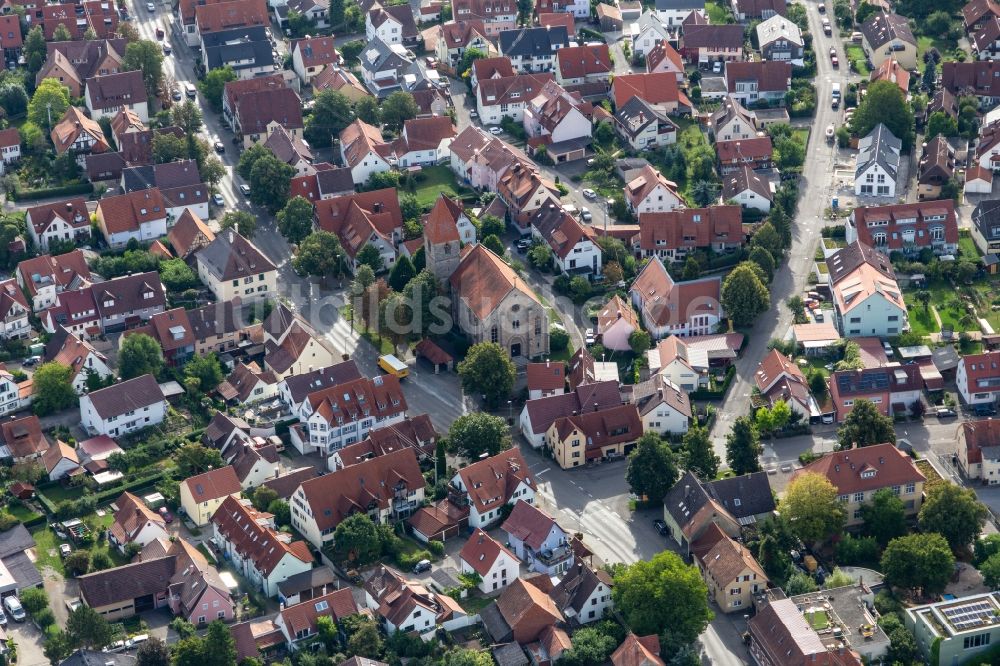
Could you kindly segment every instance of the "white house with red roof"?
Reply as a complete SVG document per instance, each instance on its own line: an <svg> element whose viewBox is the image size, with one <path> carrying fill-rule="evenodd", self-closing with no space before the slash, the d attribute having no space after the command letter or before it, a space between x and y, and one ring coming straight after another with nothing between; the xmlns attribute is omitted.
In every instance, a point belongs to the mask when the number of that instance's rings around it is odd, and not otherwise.
<svg viewBox="0 0 1000 666"><path fill-rule="evenodd" d="M659 257L652 257L633 283L630 290L633 305L640 314L646 328L656 340L672 334L682 337L713 334L723 315L720 293L721 289L721 277L712 277L684 282L675 282L669 275Z"/></svg>
<svg viewBox="0 0 1000 666"><path fill-rule="evenodd" d="M501 590L518 577L520 562L512 552L481 529L476 528L459 553L461 573L468 574L476 573L481 577L477 586L483 594L489 594Z"/></svg>
<svg viewBox="0 0 1000 666"><path fill-rule="evenodd" d="M978 354L969 354L961 357L956 372L956 385L964 403L970 405L996 403L1000 394L1000 351L991 351Z"/></svg>
<svg viewBox="0 0 1000 666"><path fill-rule="evenodd" d="M116 502L118 508L114 515L114 520L108 531L109 542L116 546L119 551L124 553L128 544L135 542L143 546L157 539L168 539L169 535L166 528L166 522L162 516L148 507L140 498L126 491Z"/></svg>
<svg viewBox="0 0 1000 666"><path fill-rule="evenodd" d="M659 171L647 163L638 174L623 187L626 202L630 210L636 214L655 212L668 212L684 205L677 191L677 185L663 176Z"/></svg>
<svg viewBox="0 0 1000 666"><path fill-rule="evenodd" d="M336 66L341 65L342 59L334 44L334 37L318 36L295 41L292 47L292 68L303 84L309 84L314 76L324 69L327 65Z"/></svg>
<svg viewBox="0 0 1000 666"><path fill-rule="evenodd" d="M779 401L784 401L795 412L807 419L820 414L819 407L809 390L808 381L798 365L775 348L762 359L754 375L755 382L760 394L767 401L769 408Z"/></svg>
<svg viewBox="0 0 1000 666"><path fill-rule="evenodd" d="M646 57L646 71L650 73L670 73L674 75L678 83L683 82L685 75L685 69L682 57L678 51L666 40L657 44L651 48Z"/></svg>
<svg viewBox="0 0 1000 666"><path fill-rule="evenodd" d="M623 351L631 349L629 339L634 331L640 327L638 317L628 302L616 294L605 305L598 314L597 321L596 333L605 349L610 349L616 351Z"/></svg>
<svg viewBox="0 0 1000 666"><path fill-rule="evenodd" d="M294 651L298 650L302 642L314 637L317 633L317 617L329 617L335 624L346 616L357 614L359 610L352 594L351 588L347 587L281 609L273 622L282 632L289 650Z"/></svg>
<svg viewBox="0 0 1000 666"><path fill-rule="evenodd" d="M0 328L0 338L7 340L27 337L31 331L29 319L30 307L16 279L12 278L0 282L0 316L3 322Z"/></svg>
<svg viewBox="0 0 1000 666"><path fill-rule="evenodd" d="M507 536L507 542L512 552L532 570L550 576L565 572L574 562L574 552L570 543L571 534L562 528L549 514L530 503L518 501L501 528Z"/></svg>
<svg viewBox="0 0 1000 666"><path fill-rule="evenodd" d="M992 485L1000 484L1000 421L992 419L977 420L962 423L958 434L957 451L959 462L966 476L972 479L981 479L985 484Z"/></svg>
<svg viewBox="0 0 1000 666"><path fill-rule="evenodd" d="M530 216L529 220L532 236L546 242L552 250L552 258L561 271L571 275L587 274L600 275L602 268L602 252L593 235L590 228L582 224L558 205L555 200L550 200L547 205L542 206Z"/></svg>
<svg viewBox="0 0 1000 666"><path fill-rule="evenodd" d="M9 128L4 130L0 130L0 175L4 174L7 167L19 161L21 154L21 146L20 134L16 128Z"/></svg>
<svg viewBox="0 0 1000 666"><path fill-rule="evenodd" d="M81 197L31 207L26 210L26 225L28 233L37 248L47 253L50 240L73 240L81 243L90 238L90 213L85 199Z"/></svg>
<svg viewBox="0 0 1000 666"><path fill-rule="evenodd" d="M473 528L488 527L500 520L502 507L508 504L514 504L520 499L530 504L534 502L536 491L536 483L533 476L519 451L515 448L476 462L458 471L450 482L450 492L463 496L470 510L469 526Z"/></svg>
<svg viewBox="0 0 1000 666"><path fill-rule="evenodd" d="M530 400L538 399L544 397L564 394L566 390L566 363L560 362L544 361L546 362L528 363L526 367L527 386Z"/></svg>

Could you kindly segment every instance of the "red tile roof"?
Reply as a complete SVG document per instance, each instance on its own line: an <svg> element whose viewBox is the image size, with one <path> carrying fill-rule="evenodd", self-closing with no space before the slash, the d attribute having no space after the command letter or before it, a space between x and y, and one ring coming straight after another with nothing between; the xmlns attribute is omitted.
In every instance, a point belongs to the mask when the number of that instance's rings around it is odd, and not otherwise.
<svg viewBox="0 0 1000 666"><path fill-rule="evenodd" d="M510 292L517 290L536 302L540 303L537 296L518 274L491 251L481 244L477 244L465 254L450 278L450 282L456 296L461 299L480 320L484 320L491 315Z"/></svg>
<svg viewBox="0 0 1000 666"><path fill-rule="evenodd" d="M786 91L790 88L791 78L791 66L789 62L769 61L757 61L753 62L730 62L726 63L725 75L729 93L737 92L737 82L746 81L756 81L759 93Z"/></svg>
<svg viewBox="0 0 1000 666"><path fill-rule="evenodd" d="M529 363L526 368L527 386L529 390L540 390L545 391L563 389L565 388L566 375L565 363L561 362L547 362Z"/></svg>
<svg viewBox="0 0 1000 666"><path fill-rule="evenodd" d="M166 219L166 210L163 196L158 188L150 188L119 195L107 197L100 200L97 207L98 214L103 217L104 224L109 234L138 231L142 224Z"/></svg>
<svg viewBox="0 0 1000 666"><path fill-rule="evenodd" d="M640 637L630 632L623 642L611 656L612 666L665 666L665 662L661 659L659 638L656 634Z"/></svg>
<svg viewBox="0 0 1000 666"><path fill-rule="evenodd" d="M970 464L982 462L982 448L1000 446L1000 420L986 419L977 421L967 421L962 424L968 461Z"/></svg>
<svg viewBox="0 0 1000 666"><path fill-rule="evenodd" d="M571 79L580 78L592 75L610 74L613 70L608 44L599 45L587 45L571 47L563 47L556 52L557 67L562 79Z"/></svg>
<svg viewBox="0 0 1000 666"><path fill-rule="evenodd" d="M288 554L303 563L312 563L313 557L306 542L299 540L293 541L288 534L280 534L266 522L266 518L252 507L248 500L241 500L229 495L222 503L210 519L218 532L245 561L252 560L255 570L267 578Z"/></svg>
<svg viewBox="0 0 1000 666"><path fill-rule="evenodd" d="M424 221L424 237L433 245L459 241L460 237L457 227L458 220L464 213L464 207L462 202L452 199L445 194L441 194Z"/></svg>
<svg viewBox="0 0 1000 666"><path fill-rule="evenodd" d="M740 140L716 141L716 149L719 161L723 164L738 164L750 159L755 162L768 161L772 158L773 150L771 139L767 136Z"/></svg>
<svg viewBox="0 0 1000 666"><path fill-rule="evenodd" d="M964 367L967 379L967 390L969 394L1000 391L1000 387L987 384L980 386L979 381L986 382L1000 378L1000 351L992 351L978 354L969 354L962 357L960 361L960 366Z"/></svg>
<svg viewBox="0 0 1000 666"><path fill-rule="evenodd" d="M490 511L506 503L521 483L536 490L535 480L518 449L511 449L459 469L458 474L470 498L472 504L480 514Z"/></svg>
<svg viewBox="0 0 1000 666"><path fill-rule="evenodd" d="M195 502L205 502L211 500L224 498L228 495L239 494L241 490L241 485L232 466L226 466L187 478L181 483L187 486Z"/></svg>
<svg viewBox="0 0 1000 666"><path fill-rule="evenodd" d="M292 47L292 52L299 51L305 67L315 67L320 65L337 64L342 60L335 47L333 37L318 36L310 38L296 40Z"/></svg>
<svg viewBox="0 0 1000 666"><path fill-rule="evenodd" d="M460 559L466 563L481 576L485 577L489 572L498 558L505 553L515 562L519 562L518 558L508 549L490 536L481 529L476 528L462 548L459 554Z"/></svg>
<svg viewBox="0 0 1000 666"><path fill-rule="evenodd" d="M870 246L874 246L873 229L886 233L886 247L889 251L902 249L904 243L901 232L904 224L906 229L915 231L913 242L918 245L931 246L930 227L943 226L944 241L949 244L957 244L959 239L958 225L953 199L943 199L932 201L867 207L863 206L854 209L848 223L855 228L859 241Z"/></svg>
<svg viewBox="0 0 1000 666"><path fill-rule="evenodd" d="M674 249L706 247L719 243L742 245L744 240L741 210L739 205L724 205L705 208L681 209L668 212L643 213L639 215L639 248L647 252L654 252L665 249Z"/></svg>
<svg viewBox="0 0 1000 666"><path fill-rule="evenodd" d="M312 634L317 633L316 621L318 617L324 616L333 619L335 623L341 619L359 612L350 587L346 587L285 608L279 613L290 636L295 637L301 632Z"/></svg>
<svg viewBox="0 0 1000 666"><path fill-rule="evenodd" d="M680 99L676 75L672 72L661 72L659 73L645 73L625 74L616 76L612 83L612 90L615 106L620 109L633 97L639 97L654 105L677 103Z"/></svg>
<svg viewBox="0 0 1000 666"><path fill-rule="evenodd" d="M674 282L658 257L653 257L633 283L630 291L639 293L641 308L652 322L659 326L678 326L688 321L693 315L701 313L712 313L719 314L721 279L717 277L706 278L685 282Z"/></svg>
<svg viewBox="0 0 1000 666"><path fill-rule="evenodd" d="M800 469L795 476L810 472L818 473L828 479L838 491L839 495L848 495L858 492L864 492L925 481L925 477L915 465L910 457L890 443L876 445L836 452L826 455Z"/></svg>
<svg viewBox="0 0 1000 666"><path fill-rule="evenodd" d="M501 529L509 535L518 539L536 551L540 550L543 544L550 534L553 528L557 528L561 531L565 532L549 514L534 505L522 500L518 500L507 519L502 525Z"/></svg>
<svg viewBox="0 0 1000 666"><path fill-rule="evenodd" d="M236 0L215 4L200 4L195 7L195 21L201 34L230 29L254 26L269 25L269 16L265 0Z"/></svg>

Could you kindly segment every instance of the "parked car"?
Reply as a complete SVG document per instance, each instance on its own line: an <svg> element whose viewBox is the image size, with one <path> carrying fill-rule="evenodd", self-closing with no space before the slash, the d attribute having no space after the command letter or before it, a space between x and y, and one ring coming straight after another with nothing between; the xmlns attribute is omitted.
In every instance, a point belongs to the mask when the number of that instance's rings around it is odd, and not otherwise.
<svg viewBox="0 0 1000 666"><path fill-rule="evenodd" d="M23 622L26 618L26 614L17 597L13 595L11 595L4 598L4 607L9 614L13 618L15 622Z"/></svg>
<svg viewBox="0 0 1000 666"><path fill-rule="evenodd" d="M822 417L822 423L827 425L835 423L834 422L834 415L832 414L824 414Z"/></svg>
<svg viewBox="0 0 1000 666"><path fill-rule="evenodd" d="M492 134L492 135L497 136L503 133L503 129L498 126L491 126L488 131Z"/></svg>
<svg viewBox="0 0 1000 666"><path fill-rule="evenodd" d="M469 114L470 118L474 119L478 118L478 112L475 110L470 110Z"/></svg>
<svg viewBox="0 0 1000 666"><path fill-rule="evenodd" d="M936 409L935 414L938 418L948 418L955 417L957 414L953 409L941 407Z"/></svg>
<svg viewBox="0 0 1000 666"><path fill-rule="evenodd" d="M223 197L220 193L215 193L212 197L212 201L216 206L223 207L225 206L225 201Z"/></svg>
<svg viewBox="0 0 1000 666"><path fill-rule="evenodd" d="M72 547L66 543L61 543L59 549L60 557L65 558L69 556L72 552Z"/></svg>
<svg viewBox="0 0 1000 666"><path fill-rule="evenodd" d="M824 13L826 12L826 8L824 3L819 3L818 8L819 13Z"/></svg>
<svg viewBox="0 0 1000 666"><path fill-rule="evenodd" d="M582 195L589 200L594 200L598 197L595 191L589 188L584 188L582 191Z"/></svg>
<svg viewBox="0 0 1000 666"><path fill-rule="evenodd" d="M161 507L158 511L163 518L166 523L172 523L174 518L170 511L165 507Z"/></svg>
<svg viewBox="0 0 1000 666"><path fill-rule="evenodd" d="M888 341L882 341L882 345L884 350L887 357L891 358L895 355L892 347Z"/></svg>
<svg viewBox="0 0 1000 666"><path fill-rule="evenodd" d="M125 649L129 650L138 648L141 645L149 640L149 634L139 634L130 638L125 641L126 647Z"/></svg>
<svg viewBox="0 0 1000 666"><path fill-rule="evenodd" d="M25 359L22 365L29 367L36 365L42 360L41 356L36 355Z"/></svg>
<svg viewBox="0 0 1000 666"><path fill-rule="evenodd" d="M430 561L426 559L423 559L414 566L413 573L418 574L431 570L432 566Z"/></svg>
<svg viewBox="0 0 1000 666"><path fill-rule="evenodd" d="M126 642L123 640L119 640L103 648L102 652L115 653L123 652L126 648Z"/></svg>
<svg viewBox="0 0 1000 666"><path fill-rule="evenodd" d="M527 251L527 250L531 245L531 240L526 238L519 240L516 244L516 248L519 252L523 253Z"/></svg>
<svg viewBox="0 0 1000 666"><path fill-rule="evenodd" d="M214 142L214 148L217 153L221 154L225 153L226 148L223 142L219 140Z"/></svg>
<svg viewBox="0 0 1000 666"><path fill-rule="evenodd" d="M155 12L155 6L153 2L146 2L146 7L149 12Z"/></svg>
<svg viewBox="0 0 1000 666"><path fill-rule="evenodd" d="M171 47L170 49L170 44L164 44L163 47L163 55L170 55Z"/></svg>
<svg viewBox="0 0 1000 666"><path fill-rule="evenodd" d="M664 535L668 534L668 529L665 523L662 519L657 519L653 521L653 525L659 534Z"/></svg>
<svg viewBox="0 0 1000 666"><path fill-rule="evenodd" d="M596 338L593 329L588 328L585 332L585 343L589 346L595 344Z"/></svg>
<svg viewBox="0 0 1000 666"><path fill-rule="evenodd" d="M178 89L176 88L172 90L171 96L174 101L181 101L183 97L183 96L182 92Z"/></svg>
<svg viewBox="0 0 1000 666"><path fill-rule="evenodd" d="M251 192L249 185L245 184L240 184L239 187L239 191L245 196L249 196Z"/></svg>
<svg viewBox="0 0 1000 666"><path fill-rule="evenodd" d="M592 215L590 211L586 207L580 208L580 216L583 221L588 222L592 221Z"/></svg>
<svg viewBox="0 0 1000 666"><path fill-rule="evenodd" d="M717 62L713 63L712 69L713 73L718 74L722 72L723 63L720 61L715 61Z"/></svg>

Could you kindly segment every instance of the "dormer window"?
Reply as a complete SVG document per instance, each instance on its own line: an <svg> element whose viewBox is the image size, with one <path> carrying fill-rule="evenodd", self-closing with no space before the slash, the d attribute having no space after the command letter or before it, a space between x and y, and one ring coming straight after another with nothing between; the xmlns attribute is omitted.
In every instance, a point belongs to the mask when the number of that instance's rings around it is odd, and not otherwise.
<svg viewBox="0 0 1000 666"><path fill-rule="evenodd" d="M866 479L874 478L876 475L876 471L874 470L867 470L861 473L861 478Z"/></svg>

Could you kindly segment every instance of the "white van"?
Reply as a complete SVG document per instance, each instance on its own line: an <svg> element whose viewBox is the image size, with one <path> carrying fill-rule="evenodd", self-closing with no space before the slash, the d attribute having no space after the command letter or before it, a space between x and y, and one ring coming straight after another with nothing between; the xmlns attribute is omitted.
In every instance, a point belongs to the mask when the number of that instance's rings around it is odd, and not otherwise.
<svg viewBox="0 0 1000 666"><path fill-rule="evenodd" d="M4 598L4 607L13 619L17 622L23 622L26 618L26 614L17 597L13 595L11 595Z"/></svg>
<svg viewBox="0 0 1000 666"><path fill-rule="evenodd" d="M140 634L135 636L134 636L125 641L126 649L129 650L138 648L141 645L149 640L149 634Z"/></svg>
<svg viewBox="0 0 1000 666"><path fill-rule="evenodd" d="M192 82L187 82L184 84L185 92L186 96L191 99L196 98L197 90L196 86Z"/></svg>

